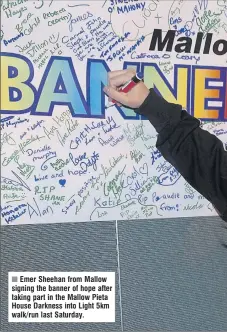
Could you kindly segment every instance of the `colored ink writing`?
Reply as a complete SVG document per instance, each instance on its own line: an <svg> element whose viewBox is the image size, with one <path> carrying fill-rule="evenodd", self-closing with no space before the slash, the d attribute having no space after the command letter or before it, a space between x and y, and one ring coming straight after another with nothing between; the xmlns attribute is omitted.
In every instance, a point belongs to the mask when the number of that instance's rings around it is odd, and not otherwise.
<svg viewBox="0 0 227 332"><path fill-rule="evenodd" d="M160 136L147 119L128 107L115 105L108 110L108 99L102 88L108 84L108 73L113 70L130 68L142 72L145 84L169 102L181 105L193 116L201 120L201 127L219 138L227 151L227 134L226 59L222 55L226 54L225 35L227 31L227 7L224 1L213 2L206 0L164 2L157 0L107 0L102 3L70 4L62 5L59 1L27 0L0 1L2 14L1 29L1 92L1 181L2 199L0 211L3 225L64 222L150 219L171 217L175 218L202 215L214 215L215 211L209 202L186 181L175 167L165 160L159 150Z"/></svg>

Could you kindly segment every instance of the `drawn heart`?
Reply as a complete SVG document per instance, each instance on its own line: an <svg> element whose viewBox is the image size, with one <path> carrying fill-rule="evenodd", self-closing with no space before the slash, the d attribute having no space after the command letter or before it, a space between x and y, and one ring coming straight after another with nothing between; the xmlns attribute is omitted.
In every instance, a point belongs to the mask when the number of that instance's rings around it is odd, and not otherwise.
<svg viewBox="0 0 227 332"><path fill-rule="evenodd" d="M60 178L59 183L63 188L65 186L66 182L66 180L65 179L61 179Z"/></svg>
<svg viewBox="0 0 227 332"><path fill-rule="evenodd" d="M143 166L142 165L139 169L139 171L141 174L145 174L148 175L148 167L147 163L144 163Z"/></svg>

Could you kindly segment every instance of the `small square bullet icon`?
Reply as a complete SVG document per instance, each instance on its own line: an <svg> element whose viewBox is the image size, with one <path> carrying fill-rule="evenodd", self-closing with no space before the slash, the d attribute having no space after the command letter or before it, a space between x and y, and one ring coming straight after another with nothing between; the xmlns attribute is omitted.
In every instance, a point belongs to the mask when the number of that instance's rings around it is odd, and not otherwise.
<svg viewBox="0 0 227 332"><path fill-rule="evenodd" d="M13 276L12 278L12 282L17 282L18 280L17 276Z"/></svg>

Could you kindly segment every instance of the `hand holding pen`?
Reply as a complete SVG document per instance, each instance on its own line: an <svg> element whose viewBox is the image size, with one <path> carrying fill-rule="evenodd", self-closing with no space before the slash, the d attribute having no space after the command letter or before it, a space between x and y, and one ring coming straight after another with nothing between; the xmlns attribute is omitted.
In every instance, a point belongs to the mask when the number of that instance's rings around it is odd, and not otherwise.
<svg viewBox="0 0 227 332"><path fill-rule="evenodd" d="M143 77L141 73L137 73L131 69L126 70L109 72L108 75L108 86L104 87L104 91L113 102L118 104L122 104L131 108L136 108L140 107L143 102L149 94L149 90L142 81Z"/></svg>

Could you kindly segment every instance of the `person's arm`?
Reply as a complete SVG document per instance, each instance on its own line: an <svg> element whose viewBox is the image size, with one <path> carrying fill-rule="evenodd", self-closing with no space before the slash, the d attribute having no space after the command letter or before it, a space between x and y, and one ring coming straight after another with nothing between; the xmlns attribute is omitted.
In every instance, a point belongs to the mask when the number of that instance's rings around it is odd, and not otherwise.
<svg viewBox="0 0 227 332"><path fill-rule="evenodd" d="M138 113L148 118L158 133L158 137L156 146L162 154L164 158L172 164L190 184L208 200L211 202L223 220L227 221L227 151L225 151L223 143L215 136L200 127L200 121L183 110L180 105L169 103L155 93L153 89L149 90L143 82L138 83L132 90L125 93L118 91L118 87L122 86L130 80L136 72L131 68L125 70L110 72L108 74L108 86L104 87L104 91L110 99L117 101L119 105L124 105L134 109Z"/></svg>
<svg viewBox="0 0 227 332"><path fill-rule="evenodd" d="M223 143L214 135L211 134L207 131L200 128L200 121L182 109L180 105L169 103L164 99L158 96L151 88L150 93L139 108L134 111L146 117L156 129L158 136L156 146L166 160L172 164L176 168L189 184L211 202L220 215L223 220L227 221L227 151L225 151Z"/></svg>

